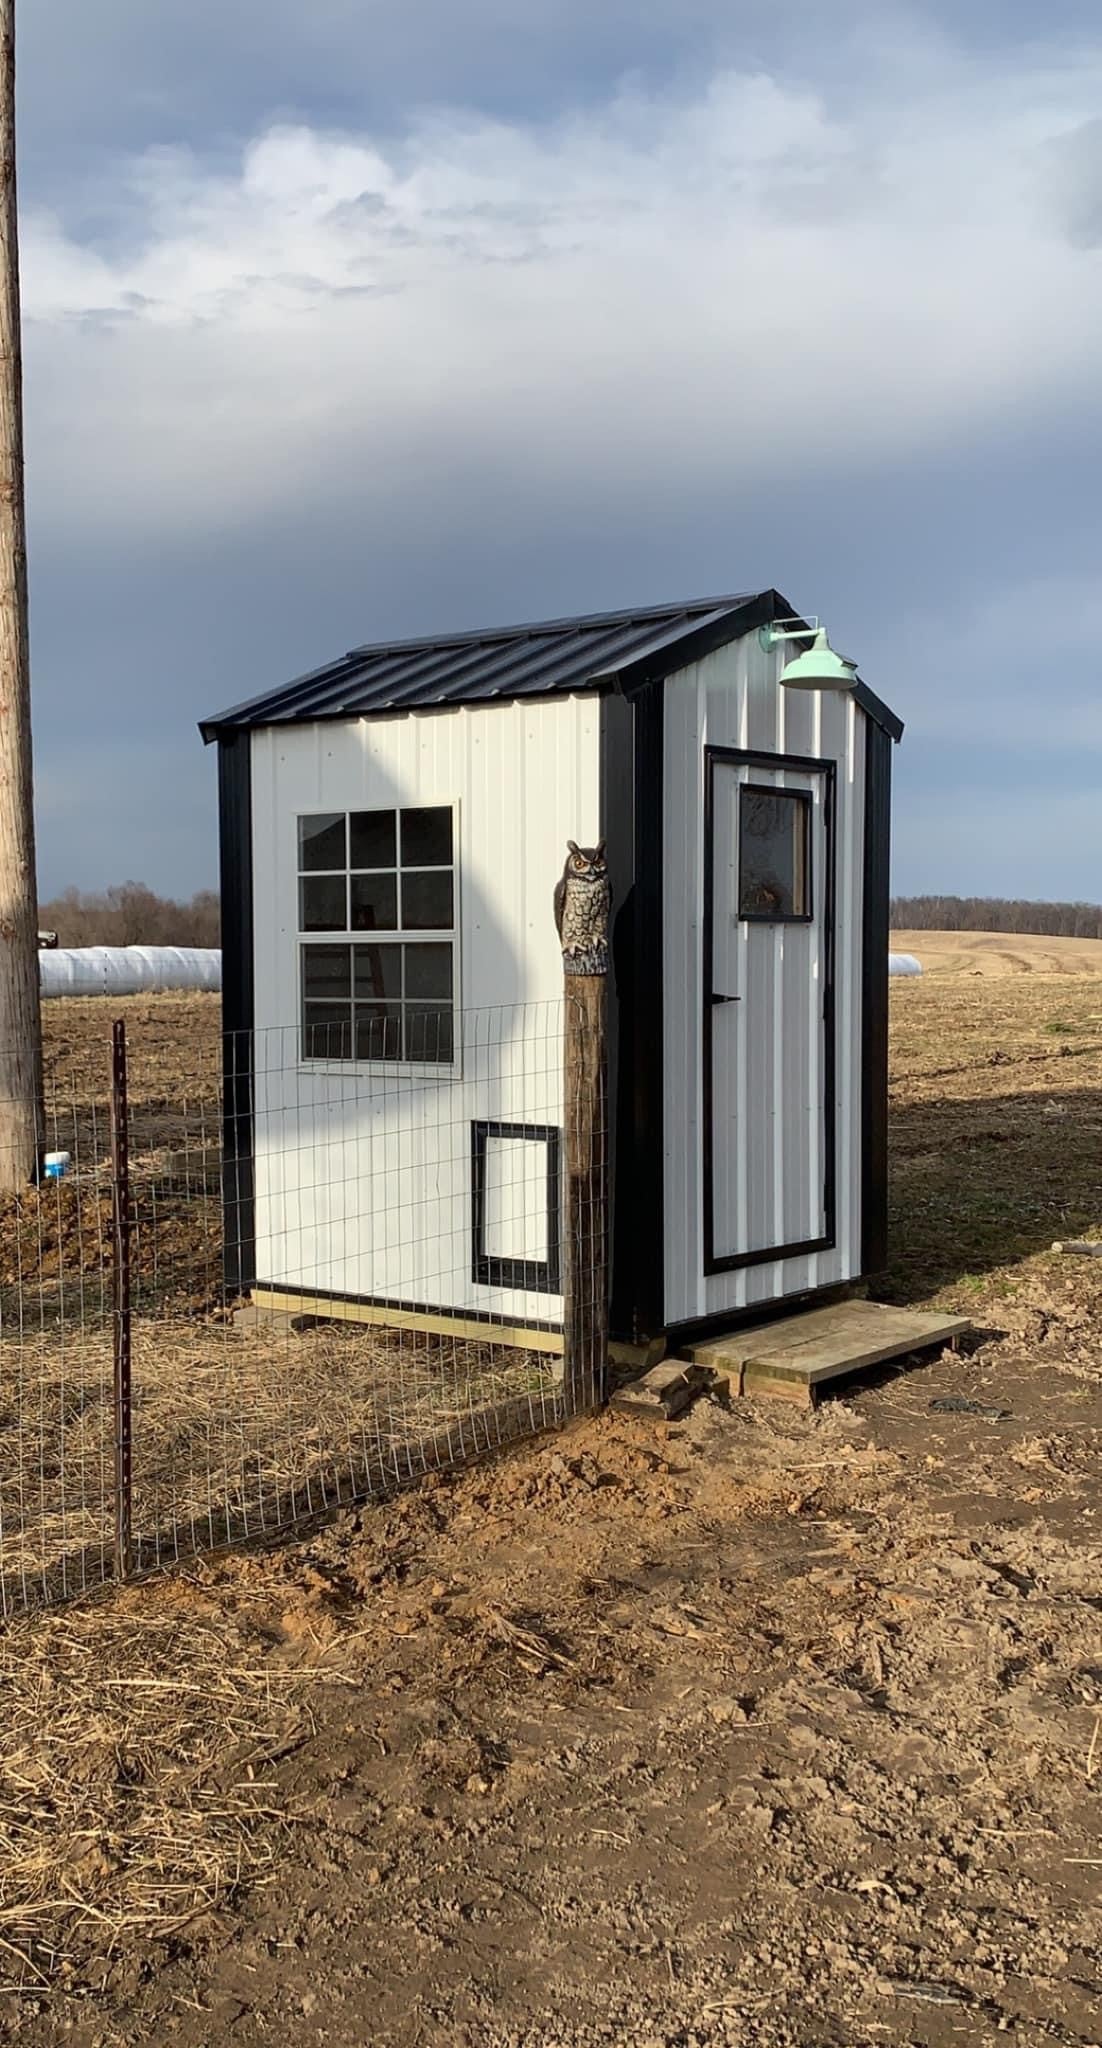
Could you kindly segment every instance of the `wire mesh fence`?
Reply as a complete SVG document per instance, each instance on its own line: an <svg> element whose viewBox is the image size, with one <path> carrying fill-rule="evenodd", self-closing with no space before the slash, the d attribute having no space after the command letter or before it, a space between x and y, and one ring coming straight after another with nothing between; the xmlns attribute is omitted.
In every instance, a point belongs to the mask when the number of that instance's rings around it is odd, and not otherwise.
<svg viewBox="0 0 1102 2048"><path fill-rule="evenodd" d="M388 1042L326 1043L295 1028L222 1036L212 998L136 1004L113 1066L110 1019L89 1002L79 1030L58 1026L47 1045L46 1168L37 1184L0 1198L0 1610L88 1589L122 1565L144 1570L203 1548L268 1536L343 1503L369 1498L559 1421L565 1411L600 1399L604 1358L589 1336L564 1394L564 1289L572 1272L574 1302L604 1284L605 1207L594 1189L566 1203L562 1003L457 1014L439 1058L400 1057Z"/></svg>

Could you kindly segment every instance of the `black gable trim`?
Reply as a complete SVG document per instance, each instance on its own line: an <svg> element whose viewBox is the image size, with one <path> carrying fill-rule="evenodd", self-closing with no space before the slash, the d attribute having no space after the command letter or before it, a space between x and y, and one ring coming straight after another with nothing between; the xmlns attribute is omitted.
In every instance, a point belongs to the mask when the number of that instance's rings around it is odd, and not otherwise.
<svg viewBox="0 0 1102 2048"><path fill-rule="evenodd" d="M893 742L899 742L905 729L903 721L866 685L859 679L853 691L855 701L872 721L882 729Z"/></svg>
<svg viewBox="0 0 1102 2048"><path fill-rule="evenodd" d="M776 590L770 590L718 617L711 617L698 627L681 631L660 648L652 650L614 670L601 671L600 680L612 680L626 696L631 697L744 635L783 616L793 616Z"/></svg>

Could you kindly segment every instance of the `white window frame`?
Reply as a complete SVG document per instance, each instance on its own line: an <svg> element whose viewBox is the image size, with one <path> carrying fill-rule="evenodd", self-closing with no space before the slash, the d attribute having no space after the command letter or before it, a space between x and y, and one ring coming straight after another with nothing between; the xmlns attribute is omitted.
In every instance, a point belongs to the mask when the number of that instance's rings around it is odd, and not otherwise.
<svg viewBox="0 0 1102 2048"><path fill-rule="evenodd" d="M436 1079L444 1083L462 1079L461 914L460 805L424 797L414 802L373 803L360 799L344 805L318 803L316 810L297 809L294 818L295 844L294 866L298 1067L304 1074L342 1076L361 1074L384 1077ZM298 833L300 817L328 814L350 816L353 812L367 810L392 811L398 820L403 810L450 810L452 815L452 928L404 932L303 931L301 927L301 899ZM369 1058L310 1057L305 1051L304 951L309 946L382 944L413 945L420 943L448 943L452 950L452 1001L453 1055L449 1061ZM400 822L397 828L397 874L401 873ZM345 867L345 877L358 871Z"/></svg>

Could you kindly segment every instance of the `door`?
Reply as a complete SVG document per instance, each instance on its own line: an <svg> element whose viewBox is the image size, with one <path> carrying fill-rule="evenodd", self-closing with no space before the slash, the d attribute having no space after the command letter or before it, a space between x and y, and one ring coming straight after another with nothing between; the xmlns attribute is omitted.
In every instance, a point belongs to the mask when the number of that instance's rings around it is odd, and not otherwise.
<svg viewBox="0 0 1102 2048"><path fill-rule="evenodd" d="M704 1271L714 1273L827 1248L834 1244L835 1172L834 1150L833 863L834 763L791 756L708 748L705 761L703 1144Z"/></svg>

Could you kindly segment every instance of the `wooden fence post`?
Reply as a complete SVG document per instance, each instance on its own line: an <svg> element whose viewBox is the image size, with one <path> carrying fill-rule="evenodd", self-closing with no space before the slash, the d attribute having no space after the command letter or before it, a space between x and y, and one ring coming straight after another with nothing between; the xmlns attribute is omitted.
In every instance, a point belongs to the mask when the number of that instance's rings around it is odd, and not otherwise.
<svg viewBox="0 0 1102 2048"><path fill-rule="evenodd" d="M565 1126L564 1311L564 1399L567 1416L600 1404L605 1394L608 1334L609 1175L607 1025L608 924L611 899L603 848L579 849L570 841L567 863L555 894L555 913L562 949L564 973L564 1122Z"/></svg>
<svg viewBox="0 0 1102 2048"><path fill-rule="evenodd" d="M0 1193L17 1192L37 1176L45 1136L38 948L28 636L20 306L16 188L15 107L15 0L0 0Z"/></svg>

